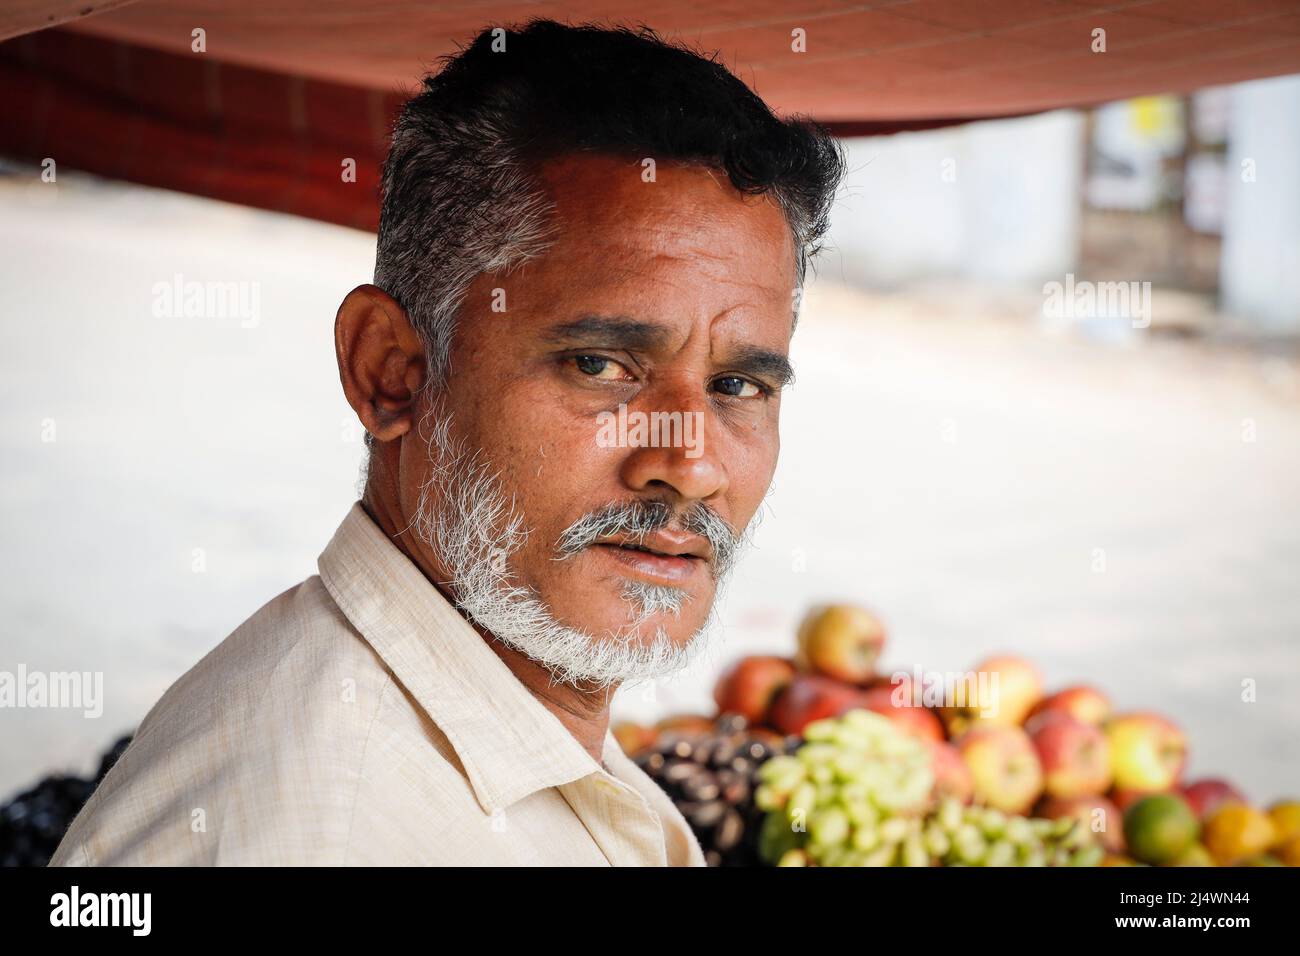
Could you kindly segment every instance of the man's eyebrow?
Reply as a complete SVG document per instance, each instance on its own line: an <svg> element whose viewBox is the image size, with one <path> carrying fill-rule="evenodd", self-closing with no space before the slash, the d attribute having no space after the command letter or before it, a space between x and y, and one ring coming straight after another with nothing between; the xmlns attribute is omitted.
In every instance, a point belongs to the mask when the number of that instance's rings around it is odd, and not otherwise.
<svg viewBox="0 0 1300 956"><path fill-rule="evenodd" d="M633 319L623 316L583 315L577 319L550 327L542 333L544 339L554 343L572 342L576 344L599 344L605 347L635 350L651 350L666 343L671 336L671 331L667 326Z"/></svg>
<svg viewBox="0 0 1300 956"><path fill-rule="evenodd" d="M589 315L546 328L542 334L544 340L551 342L645 351L650 351L667 343L673 334L669 327L624 316ZM763 379L778 389L787 385L794 379L794 371L787 357L782 353L752 345L743 345L734 349L723 363L730 370Z"/></svg>
<svg viewBox="0 0 1300 956"><path fill-rule="evenodd" d="M746 345L736 349L725 363L728 369L754 376L765 380L777 388L781 388L791 383L794 378L794 370L788 358L781 353L760 347Z"/></svg>

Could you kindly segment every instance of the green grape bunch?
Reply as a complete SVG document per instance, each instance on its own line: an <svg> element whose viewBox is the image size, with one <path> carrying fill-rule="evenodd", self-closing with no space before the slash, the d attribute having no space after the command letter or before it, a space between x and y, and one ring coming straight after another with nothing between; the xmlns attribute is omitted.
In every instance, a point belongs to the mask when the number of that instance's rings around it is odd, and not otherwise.
<svg viewBox="0 0 1300 956"><path fill-rule="evenodd" d="M765 813L759 837L759 853L766 862L786 866L1090 866L1099 864L1105 851L1081 821L1032 819L936 796L930 750L924 742L903 732L882 715L856 709L836 718L817 721L805 728L804 743L793 753L771 758L760 768L755 803Z"/></svg>

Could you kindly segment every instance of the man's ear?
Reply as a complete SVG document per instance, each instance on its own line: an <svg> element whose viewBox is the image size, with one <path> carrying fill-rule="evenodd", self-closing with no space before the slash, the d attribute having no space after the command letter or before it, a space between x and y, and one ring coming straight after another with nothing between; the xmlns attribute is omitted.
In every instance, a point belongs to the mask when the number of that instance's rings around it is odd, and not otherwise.
<svg viewBox="0 0 1300 956"><path fill-rule="evenodd" d="M406 433L413 427L415 396L426 381L427 367L424 348L405 311L393 298L374 285L364 284L352 290L344 299L336 315L335 344L341 382L346 398L364 427L379 441L390 441Z"/></svg>

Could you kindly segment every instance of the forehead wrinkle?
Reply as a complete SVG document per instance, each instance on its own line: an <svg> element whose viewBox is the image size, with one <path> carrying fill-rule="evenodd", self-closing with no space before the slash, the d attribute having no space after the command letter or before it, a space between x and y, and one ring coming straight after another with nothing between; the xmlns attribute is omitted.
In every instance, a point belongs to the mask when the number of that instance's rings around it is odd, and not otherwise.
<svg viewBox="0 0 1300 956"><path fill-rule="evenodd" d="M759 303L741 302L722 310L709 320L708 327L709 356L712 361L719 362L719 357L724 356L726 361L719 364L750 362L767 366L781 373L782 377L793 380L793 369L789 362L786 348L778 346L767 346L755 340L753 336L745 334L748 329L762 324L761 316L763 307ZM733 314L741 309L750 310L751 319L747 321L742 317L737 317ZM727 324L730 316L732 329L719 329L720 324ZM719 340L726 335L731 341L725 345Z"/></svg>

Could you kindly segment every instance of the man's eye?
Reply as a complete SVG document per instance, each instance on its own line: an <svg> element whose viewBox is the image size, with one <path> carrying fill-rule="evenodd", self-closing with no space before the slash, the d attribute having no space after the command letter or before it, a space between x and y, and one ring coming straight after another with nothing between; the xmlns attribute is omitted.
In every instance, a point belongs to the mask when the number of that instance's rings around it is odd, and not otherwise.
<svg viewBox="0 0 1300 956"><path fill-rule="evenodd" d="M625 368L619 363L606 357L595 355L580 355L574 357L575 364L580 372L593 378L604 380L615 381L630 378Z"/></svg>
<svg viewBox="0 0 1300 956"><path fill-rule="evenodd" d="M762 389L755 383L747 379L736 376L725 376L714 381L715 390L729 396L746 398L758 396L762 393Z"/></svg>

